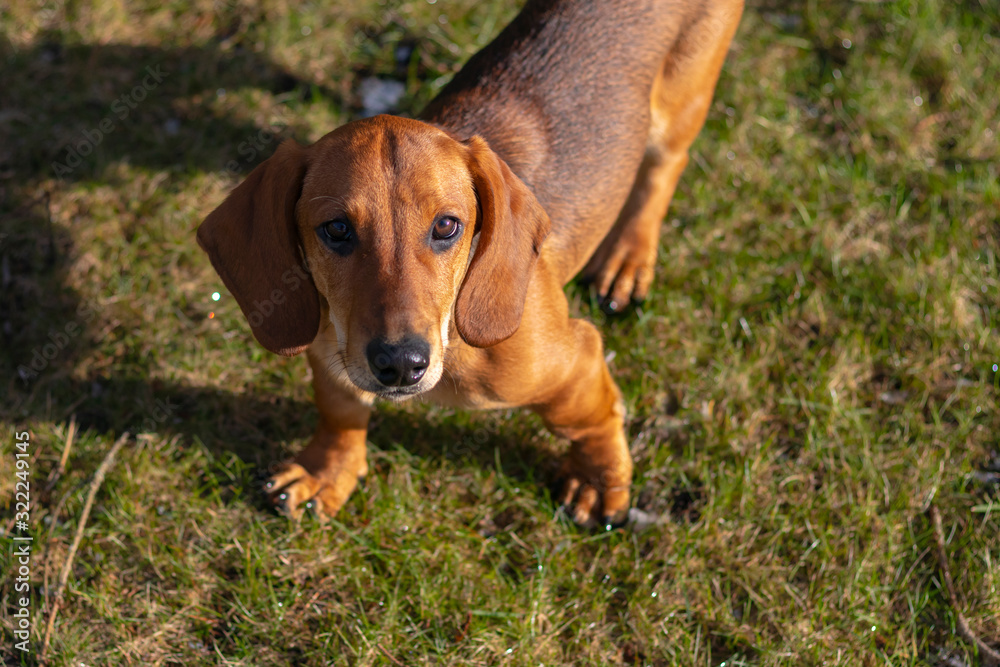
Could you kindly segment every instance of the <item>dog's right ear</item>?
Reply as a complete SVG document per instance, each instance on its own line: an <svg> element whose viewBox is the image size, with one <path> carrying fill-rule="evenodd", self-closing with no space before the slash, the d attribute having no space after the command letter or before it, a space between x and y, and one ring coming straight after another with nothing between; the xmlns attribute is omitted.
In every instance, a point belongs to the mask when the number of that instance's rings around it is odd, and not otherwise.
<svg viewBox="0 0 1000 667"><path fill-rule="evenodd" d="M300 195L307 162L306 149L289 139L281 144L274 155L257 167L197 229L197 239L225 284L236 299L259 343L272 352L287 356L298 354L311 344L318 332L320 315L319 296L314 284L304 270L295 221L295 206Z"/></svg>

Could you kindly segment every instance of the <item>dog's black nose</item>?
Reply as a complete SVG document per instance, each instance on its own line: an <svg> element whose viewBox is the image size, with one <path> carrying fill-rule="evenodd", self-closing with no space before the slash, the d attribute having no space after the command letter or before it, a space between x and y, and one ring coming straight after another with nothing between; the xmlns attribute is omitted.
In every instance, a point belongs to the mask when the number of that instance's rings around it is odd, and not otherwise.
<svg viewBox="0 0 1000 667"><path fill-rule="evenodd" d="M430 347L427 341L415 336L407 336L397 343L389 343L380 339L371 340L366 349L366 354L370 368L378 381L385 386L410 386L416 384L424 375L429 363Z"/></svg>

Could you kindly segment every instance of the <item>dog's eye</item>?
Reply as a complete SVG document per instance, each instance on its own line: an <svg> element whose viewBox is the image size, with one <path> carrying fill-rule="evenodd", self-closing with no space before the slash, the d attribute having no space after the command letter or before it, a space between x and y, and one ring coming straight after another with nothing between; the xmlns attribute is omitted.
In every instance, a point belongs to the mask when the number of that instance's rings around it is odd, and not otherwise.
<svg viewBox="0 0 1000 667"><path fill-rule="evenodd" d="M324 223L321 227L322 231L330 242L335 243L342 243L348 241L351 237L351 229L347 222L341 219L336 219Z"/></svg>
<svg viewBox="0 0 1000 667"><path fill-rule="evenodd" d="M346 256L350 254L356 244L352 228L349 222L343 218L337 218L323 223L316 229L317 233L320 238L329 249L342 256Z"/></svg>
<svg viewBox="0 0 1000 667"><path fill-rule="evenodd" d="M458 219L450 216L444 216L436 221L432 229L432 237L436 240L443 240L450 239L456 236L460 230L461 224Z"/></svg>

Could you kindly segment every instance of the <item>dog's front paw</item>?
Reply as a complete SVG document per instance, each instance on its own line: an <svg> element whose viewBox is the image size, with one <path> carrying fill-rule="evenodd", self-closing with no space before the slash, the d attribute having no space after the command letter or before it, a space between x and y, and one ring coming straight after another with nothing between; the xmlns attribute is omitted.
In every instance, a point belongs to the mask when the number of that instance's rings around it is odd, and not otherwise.
<svg viewBox="0 0 1000 667"><path fill-rule="evenodd" d="M279 511L297 520L300 519L305 510L311 510L324 522L335 515L346 501L357 485L359 478L364 472L349 470L343 467L331 468L311 473L298 463L291 463L269 479L264 486L270 500Z"/></svg>
<svg viewBox="0 0 1000 667"><path fill-rule="evenodd" d="M564 480L559 499L562 505L578 525L589 528L600 526L609 529L623 523L627 517L629 507L631 470L617 470L613 467L600 467L574 462L572 458L567 458L563 466L562 476Z"/></svg>

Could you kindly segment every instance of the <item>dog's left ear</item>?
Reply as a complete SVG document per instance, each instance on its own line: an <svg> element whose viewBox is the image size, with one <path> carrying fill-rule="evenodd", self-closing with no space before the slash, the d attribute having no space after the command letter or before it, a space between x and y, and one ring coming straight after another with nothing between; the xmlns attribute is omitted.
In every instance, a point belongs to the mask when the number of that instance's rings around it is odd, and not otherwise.
<svg viewBox="0 0 1000 667"><path fill-rule="evenodd" d="M549 217L530 190L495 153L481 137L474 136L466 144L469 150L469 166L479 203L479 219L476 224L480 237L456 301L455 321L458 332L466 343L479 348L495 345L512 336L520 325L532 271L539 255L539 249L551 226Z"/></svg>

